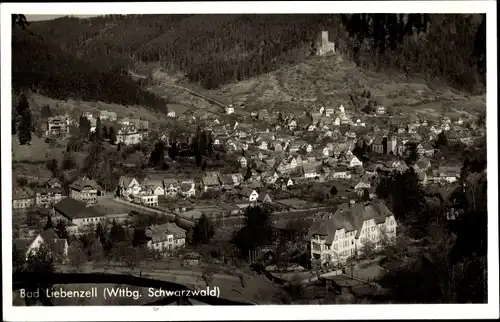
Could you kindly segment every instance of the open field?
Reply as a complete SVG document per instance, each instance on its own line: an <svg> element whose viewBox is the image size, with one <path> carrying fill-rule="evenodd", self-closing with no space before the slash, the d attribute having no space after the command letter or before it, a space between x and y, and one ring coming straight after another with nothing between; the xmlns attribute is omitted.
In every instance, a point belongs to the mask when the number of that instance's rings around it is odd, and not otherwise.
<svg viewBox="0 0 500 322"><path fill-rule="evenodd" d="M28 162L32 163L41 162L46 162L47 160L56 159L60 163L63 155L62 150L64 142L59 141L55 144L51 144L47 143L41 138L32 133L32 139L30 144L24 145L20 145L17 135L11 136L12 148L12 162Z"/></svg>

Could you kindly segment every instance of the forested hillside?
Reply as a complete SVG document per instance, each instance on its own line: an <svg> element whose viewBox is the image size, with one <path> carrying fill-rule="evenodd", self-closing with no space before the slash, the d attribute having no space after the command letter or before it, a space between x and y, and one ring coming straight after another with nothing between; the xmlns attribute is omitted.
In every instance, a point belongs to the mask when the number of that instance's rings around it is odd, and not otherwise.
<svg viewBox="0 0 500 322"><path fill-rule="evenodd" d="M24 30L14 30L12 42L12 89L17 92L28 89L42 93L57 99L66 99L71 98L92 101L100 101L125 105L143 105L158 111L167 111L167 101L147 91L123 73L123 66L119 62L113 63L102 63L108 61L104 56L94 56L78 58L71 54L61 50L50 41L46 41Z"/></svg>
<svg viewBox="0 0 500 322"><path fill-rule="evenodd" d="M16 71L32 74L35 79L29 81L52 91L62 85L70 86L77 81L82 81L83 95L96 91L128 100L135 98L135 93L128 88L132 86L120 76L120 69L129 67L135 60L158 63L185 73L190 81L198 83L209 89L278 69L286 65L297 63L314 53L313 45L319 32L324 29L330 31L330 40L335 41L340 52L364 68L395 69L409 75L418 74L427 78L440 78L461 89L476 90L485 79L485 17L477 15L377 14L331 15L298 15L149 15L105 16L88 19L66 18L34 23L29 27L29 31L43 38L43 42L27 41L24 36L15 41L14 51L20 51L22 57L17 59L14 66ZM104 86L107 76L115 82L123 82L128 86ZM42 46L46 54L21 49L28 46ZM71 58L49 48L49 43L69 54ZM142 100L150 100L144 92ZM68 68L72 64L80 64L75 68ZM89 67L100 72L88 72ZM24 78L17 77L22 86ZM60 76L48 76L63 72ZM64 95L69 91L61 90Z"/></svg>

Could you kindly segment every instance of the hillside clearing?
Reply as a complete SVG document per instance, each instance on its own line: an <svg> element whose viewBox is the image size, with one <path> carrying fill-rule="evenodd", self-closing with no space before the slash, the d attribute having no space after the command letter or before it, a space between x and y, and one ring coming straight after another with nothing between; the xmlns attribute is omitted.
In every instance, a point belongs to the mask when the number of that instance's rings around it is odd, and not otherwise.
<svg viewBox="0 0 500 322"><path fill-rule="evenodd" d="M308 59L299 64L285 68L241 82L227 85L215 90L210 91L212 95L217 96L229 97L234 101L242 102L246 105L256 105L264 107L276 107L278 102L285 103L292 109L308 110L313 107L320 92L329 105L336 107L342 104L347 108L349 104L349 94L355 91L369 90L382 106L401 109L406 113L410 112L431 117L438 117L444 114L457 113L467 116L474 116L486 110L485 95L471 96L444 86L437 87L431 86L421 79L410 79L401 74L366 71L350 63L345 62L339 55L327 57L316 57Z"/></svg>

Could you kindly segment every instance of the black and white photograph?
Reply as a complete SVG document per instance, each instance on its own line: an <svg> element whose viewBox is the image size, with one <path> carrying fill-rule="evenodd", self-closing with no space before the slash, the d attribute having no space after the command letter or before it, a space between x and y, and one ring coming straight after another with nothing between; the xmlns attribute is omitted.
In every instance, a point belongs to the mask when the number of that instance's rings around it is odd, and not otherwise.
<svg viewBox="0 0 500 322"><path fill-rule="evenodd" d="M498 317L498 205L496 25L496 3L491 1L353 2L268 2L132 3L2 4L2 223L4 307L9 307L7 321L23 321L93 319L92 310L100 310L94 319L200 319L367 318L399 318L491 317ZM430 304L453 304L453 309L429 309Z"/></svg>

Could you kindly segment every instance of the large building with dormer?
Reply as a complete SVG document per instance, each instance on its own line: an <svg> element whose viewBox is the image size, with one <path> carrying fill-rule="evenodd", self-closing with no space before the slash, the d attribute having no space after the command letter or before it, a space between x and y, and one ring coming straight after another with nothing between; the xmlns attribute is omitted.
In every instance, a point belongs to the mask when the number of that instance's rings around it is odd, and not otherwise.
<svg viewBox="0 0 500 322"><path fill-rule="evenodd" d="M322 218L313 223L309 231L309 235L311 246L311 263L315 266L335 266L344 263L350 258L354 258L361 254L365 244L371 242L375 248L380 247L384 241L391 242L396 238L396 229L397 225L393 213L388 209L386 205L380 202L370 202L368 203L345 203L340 206L334 214L328 213L322 214Z"/></svg>

